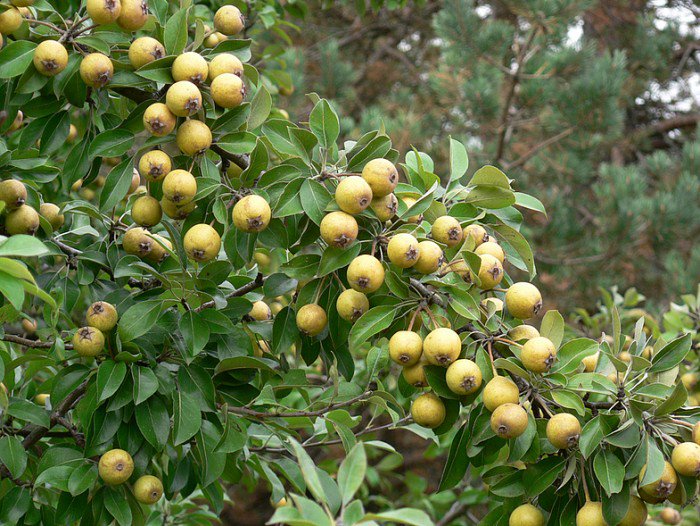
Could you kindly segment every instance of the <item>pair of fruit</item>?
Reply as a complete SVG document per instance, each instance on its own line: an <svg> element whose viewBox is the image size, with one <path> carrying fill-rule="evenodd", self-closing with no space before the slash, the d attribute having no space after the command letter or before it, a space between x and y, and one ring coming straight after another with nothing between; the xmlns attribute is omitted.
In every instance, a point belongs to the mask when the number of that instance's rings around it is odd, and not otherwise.
<svg viewBox="0 0 700 526"><path fill-rule="evenodd" d="M167 258L172 247L171 241L157 234L152 233L142 227L132 227L125 232L121 242L126 253L143 258L155 263L159 263Z"/></svg>
<svg viewBox="0 0 700 526"><path fill-rule="evenodd" d="M188 81L181 81L172 85L166 94L166 103L157 102L150 105L144 112L143 121L145 129L152 135L158 137L163 137L171 133L177 125L177 116L185 117L197 112L202 106L202 97L198 87ZM177 128L176 143L183 154L190 156L200 155L210 147L213 140L211 129L203 122L189 118Z"/></svg>
<svg viewBox="0 0 700 526"><path fill-rule="evenodd" d="M148 19L149 13L147 0L87 0L86 7L87 14L92 20L94 24L101 25L111 24L116 22L122 29L129 31L134 31L139 29L144 26Z"/></svg>
<svg viewBox="0 0 700 526"><path fill-rule="evenodd" d="M456 332L448 328L436 328L427 335L423 340L419 334L413 331L398 331L391 338L389 342L389 353L392 360L403 366L411 366L417 364L422 357L428 364L446 367L456 361L461 352L462 341Z"/></svg>
<svg viewBox="0 0 700 526"><path fill-rule="evenodd" d="M5 229L8 235L16 235L20 234L33 235L39 230L40 224L39 213L29 205L25 204L28 196L25 185L18 180L11 179L0 182L0 201L4 201L7 212L5 219ZM51 203L45 203L40 206L40 211L56 231L63 225L64 217L57 206Z"/></svg>
<svg viewBox="0 0 700 526"><path fill-rule="evenodd" d="M86 315L86 319L87 325L78 329L74 335L72 342L74 350L81 356L86 357L93 357L98 355L104 349L105 341L105 334L112 330L116 325L118 321L118 314L116 308L111 304L103 301L99 301L92 304L88 309Z"/></svg>
<svg viewBox="0 0 700 526"><path fill-rule="evenodd" d="M578 510L576 517L576 526L608 526L603 514L603 506L601 502L587 500L585 504ZM647 509L646 505L640 498L635 495L630 495L629 505L626 513L622 520L618 524L618 526L641 526L646 523L647 515Z"/></svg>
<svg viewBox="0 0 700 526"><path fill-rule="evenodd" d="M98 472L102 480L108 485L113 486L122 484L130 478L134 470L134 463L133 459L129 453L121 449L113 449L108 451L100 457L98 464ZM149 505L155 503L162 497L164 489L161 480L154 476L150 475L145 475L138 478L133 487L133 492L135 497L140 503Z"/></svg>

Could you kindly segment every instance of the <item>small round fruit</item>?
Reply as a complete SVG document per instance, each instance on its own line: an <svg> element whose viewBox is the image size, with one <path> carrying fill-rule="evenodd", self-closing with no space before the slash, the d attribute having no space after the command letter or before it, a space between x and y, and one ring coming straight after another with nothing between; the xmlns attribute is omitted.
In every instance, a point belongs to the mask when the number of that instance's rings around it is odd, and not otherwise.
<svg viewBox="0 0 700 526"><path fill-rule="evenodd" d="M684 442L675 446L672 453L671 462L677 473L684 476L691 477L700 478L700 445L693 442Z"/></svg>
<svg viewBox="0 0 700 526"><path fill-rule="evenodd" d="M171 111L166 104L160 103L154 103L149 106L144 113L143 120L145 129L153 136L162 137L168 135L174 130L177 123L177 118Z"/></svg>
<svg viewBox="0 0 700 526"><path fill-rule="evenodd" d="M214 25L216 30L226 35L235 35L241 32L245 27L245 20L241 12L237 7L230 5L225 5L217 10L214 17Z"/></svg>
<svg viewBox="0 0 700 526"><path fill-rule="evenodd" d="M341 211L335 211L328 214L323 218L320 224L320 230L321 236L328 245L340 248L345 248L354 242L358 234L358 226L357 222L353 216Z"/></svg>
<svg viewBox="0 0 700 526"><path fill-rule="evenodd" d="M402 330L393 334L389 342L389 353L392 360L397 363L403 366L408 366L415 365L420 360L422 353L423 341L419 334L412 331Z"/></svg>
<svg viewBox="0 0 700 526"><path fill-rule="evenodd" d="M463 238L466 239L471 236L473 240L474 238L476 248L480 247L483 243L489 242L490 238L487 232L481 225L475 224L470 224L463 229Z"/></svg>
<svg viewBox="0 0 700 526"><path fill-rule="evenodd" d="M489 254L485 254L480 256L481 261L478 276L481 283L480 288L483 290L490 290L497 286L502 281L504 274L501 262L495 257Z"/></svg>
<svg viewBox="0 0 700 526"><path fill-rule="evenodd" d="M385 271L381 262L374 256L363 254L355 258L348 267L347 272L347 280L351 287L357 291L365 293L369 293L374 292L380 288L384 281L385 275Z"/></svg>
<svg viewBox="0 0 700 526"><path fill-rule="evenodd" d="M430 364L446 367L456 360L459 356L461 352L462 342L458 334L451 329L443 327L432 330L425 338L423 344L423 353Z"/></svg>
<svg viewBox="0 0 700 526"><path fill-rule="evenodd" d="M457 219L446 215L437 218L433 224L431 230L431 234L433 239L450 247L455 246L461 242L463 234L461 227Z"/></svg>
<svg viewBox="0 0 700 526"><path fill-rule="evenodd" d="M123 248L127 253L141 257L146 257L152 249L153 242L146 229L139 227L133 227L126 231L122 239Z"/></svg>
<svg viewBox="0 0 700 526"><path fill-rule="evenodd" d="M149 12L147 0L120 0L122 5L121 11L117 19L117 24L123 29L130 31L135 31L144 26L148 19Z"/></svg>
<svg viewBox="0 0 700 526"><path fill-rule="evenodd" d="M450 390L456 394L463 395L467 395L475 393L480 387L482 383L482 372L473 360L463 359L458 359L449 366L446 373L446 381Z"/></svg>
<svg viewBox="0 0 700 526"><path fill-rule="evenodd" d="M546 434L549 442L558 449L566 449L574 447L578 444L581 432L581 426L578 419L573 415L566 413L560 413L554 415L548 420L546 428Z"/></svg>
<svg viewBox="0 0 700 526"><path fill-rule="evenodd" d="M445 419L446 413L445 405L439 397L432 393L423 393L416 398L412 403L411 408L411 415L415 423L421 426L433 429L441 425Z"/></svg>
<svg viewBox="0 0 700 526"><path fill-rule="evenodd" d="M27 205L21 205L21 206L9 212L5 219L5 229L9 235L19 235L17 234L33 235L37 232L40 226L40 219L39 215L35 209Z"/></svg>
<svg viewBox="0 0 700 526"><path fill-rule="evenodd" d="M299 308L296 315L296 323L299 330L304 334L312 337L321 334L325 328L328 320L325 310L317 304L308 304Z"/></svg>
<svg viewBox="0 0 700 526"><path fill-rule="evenodd" d="M479 255L489 255L494 257L502 263L505 261L505 253L500 245L492 241L488 241L480 245L475 249L475 253Z"/></svg>
<svg viewBox="0 0 700 526"><path fill-rule="evenodd" d="M437 271L444 262L444 256L442 248L436 243L433 241L427 240L425 241L421 241L418 245L419 256L413 268L422 274L431 274Z"/></svg>
<svg viewBox="0 0 700 526"><path fill-rule="evenodd" d="M336 301L336 308L340 317L347 321L354 322L366 312L369 310L369 301L366 295L353 289L347 289L340 294Z"/></svg>
<svg viewBox="0 0 700 526"><path fill-rule="evenodd" d="M172 250L172 244L169 240L158 234L152 234L153 240L152 245L152 249L146 257L149 261L156 263L161 263L169 256L169 252L166 249Z"/></svg>
<svg viewBox="0 0 700 526"><path fill-rule="evenodd" d="M412 223L416 224L422 222L423 218L423 214L419 214L403 218L408 223ZM401 199L409 210L418 200L413 197L402 197Z"/></svg>
<svg viewBox="0 0 700 526"><path fill-rule="evenodd" d="M101 332L106 333L110 331L116 326L119 317L116 308L110 303L102 301L99 301L92 304L88 309L86 315L86 321L89 326L99 329Z"/></svg>
<svg viewBox="0 0 700 526"><path fill-rule="evenodd" d="M680 378L681 382L686 389L691 392L694 391L700 382L700 374L693 372L689 372L682 374Z"/></svg>
<svg viewBox="0 0 700 526"><path fill-rule="evenodd" d="M692 431L692 436L693 442L694 442L699 445L700 445L700 421L693 426Z"/></svg>
<svg viewBox="0 0 700 526"><path fill-rule="evenodd" d="M227 109L237 107L244 101L246 93L245 85L240 77L232 73L222 73L212 80L210 87L212 97L217 105Z"/></svg>
<svg viewBox="0 0 700 526"><path fill-rule="evenodd" d="M103 334L98 328L87 326L78 329L74 335L72 340L73 348L80 356L87 357L93 357L102 352L105 342L105 338Z"/></svg>
<svg viewBox="0 0 700 526"><path fill-rule="evenodd" d="M177 220L185 220L191 212L196 208L196 201L191 201L184 204L177 204L166 198L163 198L160 202L162 210L169 218Z"/></svg>
<svg viewBox="0 0 700 526"><path fill-rule="evenodd" d="M101 53L91 53L84 57L80 64L79 70L81 78L86 85L93 88L101 88L108 84L112 79L114 74L114 68L110 58Z"/></svg>
<svg viewBox="0 0 700 526"><path fill-rule="evenodd" d="M35 333L38 327L37 321L33 319L25 319L27 318L23 319L21 324L24 331L26 333L31 335Z"/></svg>
<svg viewBox="0 0 700 526"><path fill-rule="evenodd" d="M28 197L26 187L22 182L14 179L10 179L0 182L0 201L4 201L6 209L12 210L20 207L25 204Z"/></svg>
<svg viewBox="0 0 700 526"><path fill-rule="evenodd" d="M483 403L488 410L493 412L498 407L505 404L519 404L519 390L516 384L509 378L501 376L496 376L487 383L483 391Z"/></svg>
<svg viewBox="0 0 700 526"><path fill-rule="evenodd" d="M256 195L249 195L244 197L235 204L233 208L232 216L234 224L239 230L250 233L255 232L260 232L266 229L269 224L271 217L271 210L269 204L263 197Z"/></svg>
<svg viewBox="0 0 700 526"><path fill-rule="evenodd" d="M137 501L143 504L150 505L156 503L162 497L164 489L161 480L154 476L148 475L143 475L135 483L133 489L134 495Z"/></svg>
<svg viewBox="0 0 700 526"><path fill-rule="evenodd" d="M413 365L403 367L401 375L408 384L418 388L427 387L428 384L424 368L425 363L421 359L419 362Z"/></svg>
<svg viewBox="0 0 700 526"><path fill-rule="evenodd" d="M399 233L391 237L387 247L387 253L390 261L395 265L401 268L409 268L413 266L417 263L420 253L419 243L412 234L404 233Z"/></svg>
<svg viewBox="0 0 700 526"><path fill-rule="evenodd" d="M198 87L193 83L189 81L178 81L171 85L166 94L166 105L174 115L181 117L186 117L194 114L202 108L202 96Z"/></svg>
<svg viewBox="0 0 700 526"><path fill-rule="evenodd" d="M74 124L70 124L69 129L69 133L66 139L66 141L70 144L74 143L78 136L78 131L75 125Z"/></svg>
<svg viewBox="0 0 700 526"><path fill-rule="evenodd" d="M46 393L38 393L34 398L35 403L41 406L45 406L49 400L50 399L50 395Z"/></svg>
<svg viewBox="0 0 700 526"><path fill-rule="evenodd" d="M544 526L545 522L544 516L538 508L529 503L517 507L510 515L508 525L511 526Z"/></svg>
<svg viewBox="0 0 700 526"><path fill-rule="evenodd" d="M151 150L143 155L140 160L138 166L139 172L148 182L161 182L168 174L172 169L172 162L169 156L161 150Z"/></svg>
<svg viewBox="0 0 700 526"><path fill-rule="evenodd" d="M137 224L144 227L152 227L158 224L162 218L162 209L158 200L148 195L144 195L144 196L137 198L132 205L131 214L133 221Z"/></svg>
<svg viewBox="0 0 700 526"><path fill-rule="evenodd" d="M542 298L539 290L533 284L526 282L518 282L510 286L505 294L506 307L509 313L514 317L523 320L532 318L538 314L542 307Z"/></svg>
<svg viewBox="0 0 700 526"><path fill-rule="evenodd" d="M222 53L217 55L210 61L208 66L209 70L209 78L213 80L222 74L227 73L233 74L242 78L244 70L243 64L238 57L229 53Z"/></svg>
<svg viewBox="0 0 700 526"><path fill-rule="evenodd" d="M534 326L523 324L513 328L508 331L508 337L514 341L527 340L541 336L539 332Z"/></svg>
<svg viewBox="0 0 700 526"><path fill-rule="evenodd" d="M630 495L629 505L627 512L618 526L643 526L646 521L648 513L646 504L640 498L635 495Z"/></svg>
<svg viewBox="0 0 700 526"><path fill-rule="evenodd" d="M222 33L218 32L215 32L210 34L205 38L203 43L204 47L209 48L215 48L219 44L224 41L228 40L228 37Z"/></svg>
<svg viewBox="0 0 700 526"><path fill-rule="evenodd" d="M577 512L576 519L576 526L607 526L607 523L604 518L602 504L601 502L587 501L581 509Z"/></svg>
<svg viewBox="0 0 700 526"><path fill-rule="evenodd" d="M389 221L391 219L395 216L398 208L398 202L396 196L392 193L385 196L372 199L370 207L374 212L379 220L383 222Z"/></svg>
<svg viewBox="0 0 700 526"><path fill-rule="evenodd" d="M209 65L202 56L195 52L186 52L177 56L172 65L172 76L175 81L189 81L196 84L200 84L207 80L209 69Z"/></svg>
<svg viewBox="0 0 700 526"><path fill-rule="evenodd" d="M263 301L255 301L252 307L248 314L253 320L260 321L266 321L271 319L272 315L270 307Z"/></svg>
<svg viewBox="0 0 700 526"><path fill-rule="evenodd" d="M193 156L202 154L211 146L213 138L210 128L203 122L197 120L189 119L179 127L176 136L176 141L179 148L183 153L189 156Z"/></svg>
<svg viewBox="0 0 700 526"><path fill-rule="evenodd" d="M45 40L38 45L34 51L33 62L38 72L45 76L55 76L66 68L68 61L68 53L63 45L57 41L51 40Z"/></svg>
<svg viewBox="0 0 700 526"><path fill-rule="evenodd" d="M130 186L127 192L128 196L134 193L138 190L141 185L141 179L138 170L134 167L132 174L132 178ZM145 186L144 189L145 192Z"/></svg>
<svg viewBox="0 0 700 526"><path fill-rule="evenodd" d="M399 180L399 174L394 164L383 158L370 160L362 170L362 177L369 185L372 191L373 197L377 198L385 196L393 192Z"/></svg>
<svg viewBox="0 0 700 526"><path fill-rule="evenodd" d="M600 351L593 354L582 359L582 362L584 366L584 371L588 373L594 372L597 366L598 361L600 353Z"/></svg>
<svg viewBox="0 0 700 526"><path fill-rule="evenodd" d="M221 248L221 238L217 231L210 225L201 223L194 225L188 230L183 239L183 243L186 254L191 260L199 262L207 262L215 259L218 255Z"/></svg>
<svg viewBox="0 0 700 526"><path fill-rule="evenodd" d="M682 521L682 516L679 511L673 508L667 507L662 509L659 516L661 520L664 524L671 525L679 525Z"/></svg>
<svg viewBox="0 0 700 526"><path fill-rule="evenodd" d="M671 464L666 460L664 464L664 469L660 478L653 482L639 487L640 493L640 497L644 498L647 495L653 499L658 499L665 500L673 493L678 483L678 478L676 472ZM646 469L646 464L641 470L639 476L639 481L643 480Z"/></svg>
<svg viewBox="0 0 700 526"><path fill-rule="evenodd" d="M135 69L139 69L145 65L161 58L165 57L166 53L164 46L157 40L151 37L146 36L135 39L129 47L128 56L130 63Z"/></svg>
<svg viewBox="0 0 700 526"><path fill-rule="evenodd" d="M547 338L541 336L528 340L523 346L521 352L521 360L525 368L534 373L542 373L547 371L551 368L555 361L557 352L553 342Z"/></svg>
<svg viewBox="0 0 700 526"><path fill-rule="evenodd" d="M23 18L19 10L15 8L11 8L0 11L0 34L9 34L14 32L19 29L23 21Z"/></svg>
<svg viewBox="0 0 700 526"><path fill-rule="evenodd" d="M121 449L112 449L101 456L98 465L98 471L101 478L107 485L118 485L127 481L133 473L134 467L133 459L129 453Z"/></svg>
<svg viewBox="0 0 700 526"><path fill-rule="evenodd" d="M179 205L183 205L192 201L196 195L197 191L197 183L195 177L189 172L185 170L177 169L169 172L163 181L162 188L163 196L172 202Z"/></svg>
<svg viewBox="0 0 700 526"><path fill-rule="evenodd" d="M87 0L86 7L87 13L94 23L100 25L110 24L116 21L121 11L121 0Z"/></svg>
<svg viewBox="0 0 700 526"><path fill-rule="evenodd" d="M348 176L341 180L335 191L335 199L340 209L349 214L355 215L360 213L366 209L371 203L373 198L372 190L368 183L361 177L357 176Z"/></svg>
<svg viewBox="0 0 700 526"><path fill-rule="evenodd" d="M528 425L528 417L527 413L523 407L517 404L505 403L497 407L493 412L491 416L490 423L493 432L500 437L506 439L516 438L524 433Z"/></svg>

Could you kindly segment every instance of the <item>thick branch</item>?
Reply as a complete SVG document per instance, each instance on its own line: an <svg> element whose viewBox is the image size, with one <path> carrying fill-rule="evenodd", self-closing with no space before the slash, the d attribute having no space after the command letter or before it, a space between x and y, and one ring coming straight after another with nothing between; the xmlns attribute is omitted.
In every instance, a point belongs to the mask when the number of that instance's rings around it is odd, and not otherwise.
<svg viewBox="0 0 700 526"><path fill-rule="evenodd" d="M429 303L433 303L440 306L444 309L447 309L447 302L433 289L427 286L414 278L410 278L410 285L423 296L424 296Z"/></svg>
<svg viewBox="0 0 700 526"><path fill-rule="evenodd" d="M55 342L49 342L38 340L33 340L18 336L10 334L5 334L1 339L8 342L18 344L30 348L51 348ZM72 344L65 344L65 349L73 349Z"/></svg>
<svg viewBox="0 0 700 526"><path fill-rule="evenodd" d="M225 298L228 299L235 297L239 297L259 288L264 284L266 278L260 273L258 273L255 279L247 284L229 293ZM215 301L211 300L202 304L194 310L196 313L206 309L215 307Z"/></svg>
<svg viewBox="0 0 700 526"><path fill-rule="evenodd" d="M232 162L244 170L249 167L249 158L247 155L237 154L233 154L226 151L222 148L216 144L212 144L210 149L216 153L221 157L226 160Z"/></svg>

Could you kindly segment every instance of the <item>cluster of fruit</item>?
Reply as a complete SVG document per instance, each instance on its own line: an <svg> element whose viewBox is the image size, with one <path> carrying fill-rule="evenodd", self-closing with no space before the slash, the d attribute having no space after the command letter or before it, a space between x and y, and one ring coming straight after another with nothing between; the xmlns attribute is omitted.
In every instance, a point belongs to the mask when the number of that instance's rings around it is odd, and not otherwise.
<svg viewBox="0 0 700 526"><path fill-rule="evenodd" d="M100 458L98 464L98 472L100 477L107 485L114 486L126 483L133 473L134 469L134 462L131 456L127 451L120 449L113 449L104 453ZM156 503L162 497L164 489L160 479L152 475L143 475L137 479L133 485L133 493L135 498L141 503L149 505Z"/></svg>
<svg viewBox="0 0 700 526"><path fill-rule="evenodd" d="M111 304L103 301L99 301L91 304L86 313L86 319L87 325L78 329L75 333L72 340L74 350L81 356L86 357L92 357L96 356L102 352L105 346L107 334L114 329L117 324L119 317L116 308Z"/></svg>
<svg viewBox="0 0 700 526"><path fill-rule="evenodd" d="M16 235L20 234L33 235L40 229L40 215L46 219L54 230L60 229L64 222L64 215L60 212L60 208L55 204L47 202L40 205L39 212L26 203L28 198L26 186L19 180L8 179L0 183L0 201L4 202L4 232L9 235Z"/></svg>

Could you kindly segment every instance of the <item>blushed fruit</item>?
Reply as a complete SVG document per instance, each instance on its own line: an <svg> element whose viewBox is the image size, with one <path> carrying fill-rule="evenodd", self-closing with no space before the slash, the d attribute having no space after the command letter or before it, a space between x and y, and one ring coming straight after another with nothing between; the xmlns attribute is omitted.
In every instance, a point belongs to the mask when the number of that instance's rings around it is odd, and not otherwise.
<svg viewBox="0 0 700 526"><path fill-rule="evenodd" d="M158 234L152 234L153 241L151 250L146 257L149 261L156 263L161 263L170 255L167 249L172 250L172 244L169 240Z"/></svg>
<svg viewBox="0 0 700 526"><path fill-rule="evenodd" d="M443 327L432 330L425 338L423 344L423 352L428 362L433 365L447 366L456 360L461 352L462 343L458 333L448 328Z"/></svg>
<svg viewBox="0 0 700 526"><path fill-rule="evenodd" d="M501 262L495 257L489 254L485 254L480 256L481 261L478 276L481 284L480 287L483 290L490 290L497 286L502 281L504 274Z"/></svg>
<svg viewBox="0 0 700 526"><path fill-rule="evenodd" d="M134 484L133 490L136 500L143 504L150 505L158 501L162 497L164 488L161 480L154 476L148 475L143 475Z"/></svg>
<svg viewBox="0 0 700 526"><path fill-rule="evenodd" d="M527 340L540 336L539 331L534 327L530 325L524 324L512 328L507 333L509 338L514 341Z"/></svg>
<svg viewBox="0 0 700 526"><path fill-rule="evenodd" d="M179 148L184 154L191 156L202 154L211 146L213 138L210 128L203 122L197 120L189 119L178 128L176 136L176 141Z"/></svg>
<svg viewBox="0 0 700 526"><path fill-rule="evenodd" d="M579 509L576 516L576 526L608 526L604 518L603 513L602 502L587 501L582 508Z"/></svg>
<svg viewBox="0 0 700 526"><path fill-rule="evenodd" d="M104 347L105 341L103 333L98 328L87 326L78 329L74 335L72 340L73 348L80 356L87 357L93 357L101 353Z"/></svg>
<svg viewBox="0 0 700 526"><path fill-rule="evenodd" d="M84 57L80 64L79 70L81 78L86 85L95 88L102 88L110 82L114 74L114 68L110 58L101 53L91 53Z"/></svg>
<svg viewBox="0 0 700 526"><path fill-rule="evenodd" d="M584 366L584 371L589 373L594 372L597 366L598 361L600 353L600 351L593 354L582 359L582 362Z"/></svg>
<svg viewBox="0 0 700 526"><path fill-rule="evenodd" d="M296 323L299 330L304 334L311 337L319 335L325 328L327 324L327 314L323 308L316 304L308 304L298 308L296 316Z"/></svg>
<svg viewBox="0 0 700 526"><path fill-rule="evenodd" d="M10 34L19 29L23 21L23 18L19 10L15 8L11 8L0 11L0 34Z"/></svg>
<svg viewBox="0 0 700 526"><path fill-rule="evenodd" d="M86 7L87 13L94 23L100 25L109 24L116 21L121 11L121 0L87 0Z"/></svg>
<svg viewBox="0 0 700 526"><path fill-rule="evenodd" d="M557 354L556 349L552 341L547 338L541 336L528 340L523 346L521 352L521 360L525 368L534 373L542 373L548 371L554 363Z"/></svg>
<svg viewBox="0 0 700 526"><path fill-rule="evenodd" d="M480 245L475 249L475 253L479 255L489 255L494 257L502 263L505 261L505 253L502 247L498 244L492 241L488 241Z"/></svg>
<svg viewBox="0 0 700 526"><path fill-rule="evenodd" d="M437 218L434 222L431 229L431 235L433 239L450 247L455 246L461 242L463 234L461 227L457 219L446 215Z"/></svg>
<svg viewBox="0 0 700 526"><path fill-rule="evenodd" d="M390 261L395 265L401 268L409 268L413 266L417 263L420 253L419 243L412 234L404 233L398 233L391 237L387 247L387 253Z"/></svg>
<svg viewBox="0 0 700 526"><path fill-rule="evenodd" d="M581 426L578 419L574 416L568 413L561 413L553 415L548 421L546 428L546 434L549 442L558 449L566 449L574 447L578 444L581 433Z"/></svg>
<svg viewBox="0 0 700 526"><path fill-rule="evenodd" d="M148 195L144 195L144 196L137 198L132 205L131 214L133 221L140 226L148 227L152 227L158 224L162 218L162 209L158 200Z"/></svg>
<svg viewBox="0 0 700 526"><path fill-rule="evenodd" d="M101 456L98 465L98 472L102 480L109 485L118 485L127 481L133 473L134 467L134 463L132 457L128 452L121 449L112 449Z"/></svg>
<svg viewBox="0 0 700 526"><path fill-rule="evenodd" d="M516 438L524 433L528 424L528 417L527 413L523 407L517 404L506 403L496 407L491 416L490 423L493 432L500 437L506 439Z"/></svg>
<svg viewBox="0 0 700 526"><path fill-rule="evenodd" d="M340 248L345 248L354 242L358 234L358 226L357 222L353 216L341 211L335 211L325 215L320 224L320 230L321 236L328 245Z"/></svg>
<svg viewBox="0 0 700 526"><path fill-rule="evenodd" d="M226 35L235 35L241 32L245 26L245 20L241 12L237 7L230 5L225 5L217 10L214 17L214 25L216 30Z"/></svg>
<svg viewBox="0 0 700 526"><path fill-rule="evenodd" d="M126 253L142 257L146 257L152 249L153 242L149 235L148 231L141 227L133 227L126 231L122 239L122 246Z"/></svg>
<svg viewBox="0 0 700 526"><path fill-rule="evenodd" d="M166 94L166 105L175 116L184 117L192 115L202 108L202 96L198 87L193 83L189 81L178 81L171 85Z"/></svg>
<svg viewBox="0 0 700 526"><path fill-rule="evenodd" d="M206 81L209 71L209 67L207 62L202 56L195 52L186 52L177 56L174 61L171 68L172 76L175 81L189 81L198 85Z"/></svg>
<svg viewBox="0 0 700 526"><path fill-rule="evenodd" d="M347 321L354 322L366 312L369 310L369 301L366 295L351 288L344 291L339 295L336 301L336 308L339 316Z"/></svg>
<svg viewBox="0 0 700 526"><path fill-rule="evenodd" d="M9 235L19 235L17 234L33 235L37 232L40 226L40 218L38 213L31 207L27 205L21 205L21 206L9 212L5 219L5 229Z"/></svg>
<svg viewBox="0 0 700 526"><path fill-rule="evenodd" d="M169 134L174 130L177 123L177 119L174 113L170 110L166 104L160 103L154 103L149 106L144 113L143 119L144 127L150 134L158 137L162 137Z"/></svg>
<svg viewBox="0 0 700 526"><path fill-rule="evenodd" d="M128 51L128 57L131 64L135 69L139 69L145 65L161 58L165 57L166 53L164 46L154 38L145 36L135 39L131 44Z"/></svg>
<svg viewBox="0 0 700 526"><path fill-rule="evenodd" d="M163 181L162 187L163 197L176 204L181 205L187 204L193 200L197 191L197 183L195 177L189 172L185 170L178 169L170 171Z"/></svg>
<svg viewBox="0 0 700 526"><path fill-rule="evenodd" d="M389 353L392 360L397 363L403 366L408 366L415 365L420 359L422 354L423 340L417 332L405 330L395 332L389 341Z"/></svg>
<svg viewBox="0 0 700 526"><path fill-rule="evenodd" d="M255 301L252 307L248 314L253 320L260 321L266 321L271 319L272 315L270 307L263 301Z"/></svg>
<svg viewBox="0 0 700 526"><path fill-rule="evenodd" d="M348 176L341 180L335 191L335 200L342 211L353 215L358 214L365 210L371 204L373 197L372 190L368 183L361 177L357 176Z"/></svg>
<svg viewBox="0 0 700 526"><path fill-rule="evenodd" d="M196 207L196 201L191 201L184 204L177 204L166 198L163 198L160 202L162 210L169 218L177 220L184 220Z"/></svg>
<svg viewBox="0 0 700 526"><path fill-rule="evenodd" d="M468 236L473 238L475 243L475 247L477 248L484 243L488 242L490 238L487 232L481 225L475 224L470 224L463 229L463 236L465 240Z"/></svg>
<svg viewBox="0 0 700 526"><path fill-rule="evenodd" d="M486 384L482 394L484 406L490 411L494 411L498 407L505 404L518 404L519 400L519 390L516 384L509 378L501 376L496 376Z"/></svg>
<svg viewBox="0 0 700 526"><path fill-rule="evenodd" d="M416 398L412 403L411 408L411 415L415 423L421 426L433 429L441 425L445 418L446 414L446 409L444 404L439 397L432 393L423 393Z"/></svg>
<svg viewBox="0 0 700 526"><path fill-rule="evenodd" d="M442 248L434 242L429 240L421 241L418 245L419 256L413 268L422 274L431 274L437 271L444 262L444 257Z"/></svg>
<svg viewBox="0 0 700 526"><path fill-rule="evenodd" d="M639 487L640 495L645 501L650 502L644 497L649 497L654 500L660 499L664 500L672 494L678 483L678 478L676 472L671 464L666 460L664 464L664 469L660 478L652 482ZM639 474L639 481L643 480L646 469L646 465L644 465Z"/></svg>
<svg viewBox="0 0 700 526"><path fill-rule="evenodd" d="M529 503L519 506L514 509L509 518L508 526L544 526L545 520L541 511L536 507Z"/></svg>
<svg viewBox="0 0 700 526"><path fill-rule="evenodd" d="M475 393L481 387L482 381L482 373L476 363L468 359L458 359L451 364L447 369L446 376L446 381L450 390L456 394L463 395L467 395Z"/></svg>
<svg viewBox="0 0 700 526"><path fill-rule="evenodd" d="M130 31L135 31L144 26L148 19L149 12L147 0L121 0L122 7L119 15L117 18L117 24L123 29Z"/></svg>
<svg viewBox="0 0 700 526"><path fill-rule="evenodd" d="M630 495L629 505L627 512L618 526L643 526L646 521L648 513L646 504L640 498L635 495Z"/></svg>
<svg viewBox="0 0 700 526"><path fill-rule="evenodd" d="M682 516L679 511L673 508L667 507L662 509L659 515L660 518L663 523L669 525L679 525L682 521Z"/></svg>
<svg viewBox="0 0 700 526"><path fill-rule="evenodd" d="M347 280L351 287L359 292L368 293L374 292L380 288L384 281L385 275L385 271L381 262L373 256L365 254L356 257L349 265L347 271Z"/></svg>
<svg viewBox="0 0 700 526"><path fill-rule="evenodd" d="M99 329L101 332L105 333L111 331L117 324L119 316L115 307L110 303L102 301L99 301L92 304L88 309L86 315L86 321L89 326Z"/></svg>
<svg viewBox="0 0 700 526"><path fill-rule="evenodd" d="M406 382L410 385L419 388L428 386L428 384L424 368L425 362L419 359L419 362L411 366L404 366L401 374Z"/></svg>
<svg viewBox="0 0 700 526"><path fill-rule="evenodd" d="M221 238L217 231L211 226L207 224L196 224L188 230L183 239L183 243L186 254L191 260L199 262L207 262L216 258L221 248Z"/></svg>
<svg viewBox="0 0 700 526"><path fill-rule="evenodd" d="M209 70L209 77L213 80L221 74L228 73L241 77L243 76L244 69L243 64L237 56L229 53L222 53L217 55L210 61L208 66Z"/></svg>
<svg viewBox="0 0 700 526"><path fill-rule="evenodd" d="M253 232L260 232L266 229L269 224L271 217L271 210L269 204L263 197L256 195L248 195L239 200L233 207L232 216L234 224L239 230L250 233Z"/></svg>
<svg viewBox="0 0 700 526"><path fill-rule="evenodd" d="M45 76L55 76L66 68L68 61L68 54L64 46L57 41L51 40L45 40L34 49L33 62L38 72Z"/></svg>
<svg viewBox="0 0 700 526"><path fill-rule="evenodd" d="M20 181L13 179L10 179L0 182L0 201L4 201L6 209L15 209L25 204L27 197L27 191L25 185Z"/></svg>
<svg viewBox="0 0 700 526"><path fill-rule="evenodd" d="M370 207L374 212L379 220L383 222L389 221L391 219L395 216L398 208L398 202L396 196L392 193L385 196L372 199Z"/></svg>
<svg viewBox="0 0 700 526"><path fill-rule="evenodd" d="M542 297L537 287L527 282L518 282L510 286L507 291L505 297L506 307L509 313L514 317L523 320L532 318L538 314L542 307Z"/></svg>
<svg viewBox="0 0 700 526"><path fill-rule="evenodd" d="M245 85L240 77L232 73L222 73L212 80L210 87L212 97L217 105L227 109L237 107L244 101L246 93Z"/></svg>
<svg viewBox="0 0 700 526"><path fill-rule="evenodd" d="M700 477L700 445L693 442L684 442L675 446L672 453L671 462L673 467L679 475L698 478Z"/></svg>
<svg viewBox="0 0 700 526"><path fill-rule="evenodd" d="M158 182L164 179L172 169L172 162L169 156L161 150L151 150L143 155L139 161L138 169L140 174L149 182Z"/></svg>
<svg viewBox="0 0 700 526"><path fill-rule="evenodd" d="M406 217L405 220L408 223L416 223L414 224L420 223L423 219L423 214L418 214L412 216ZM406 206L409 210L417 201L417 199L413 197L402 197L402 201Z"/></svg>
<svg viewBox="0 0 700 526"><path fill-rule="evenodd" d="M382 158L370 160L362 170L362 177L369 185L372 191L373 197L377 198L385 196L393 192L399 180L399 174L394 164L387 160Z"/></svg>

